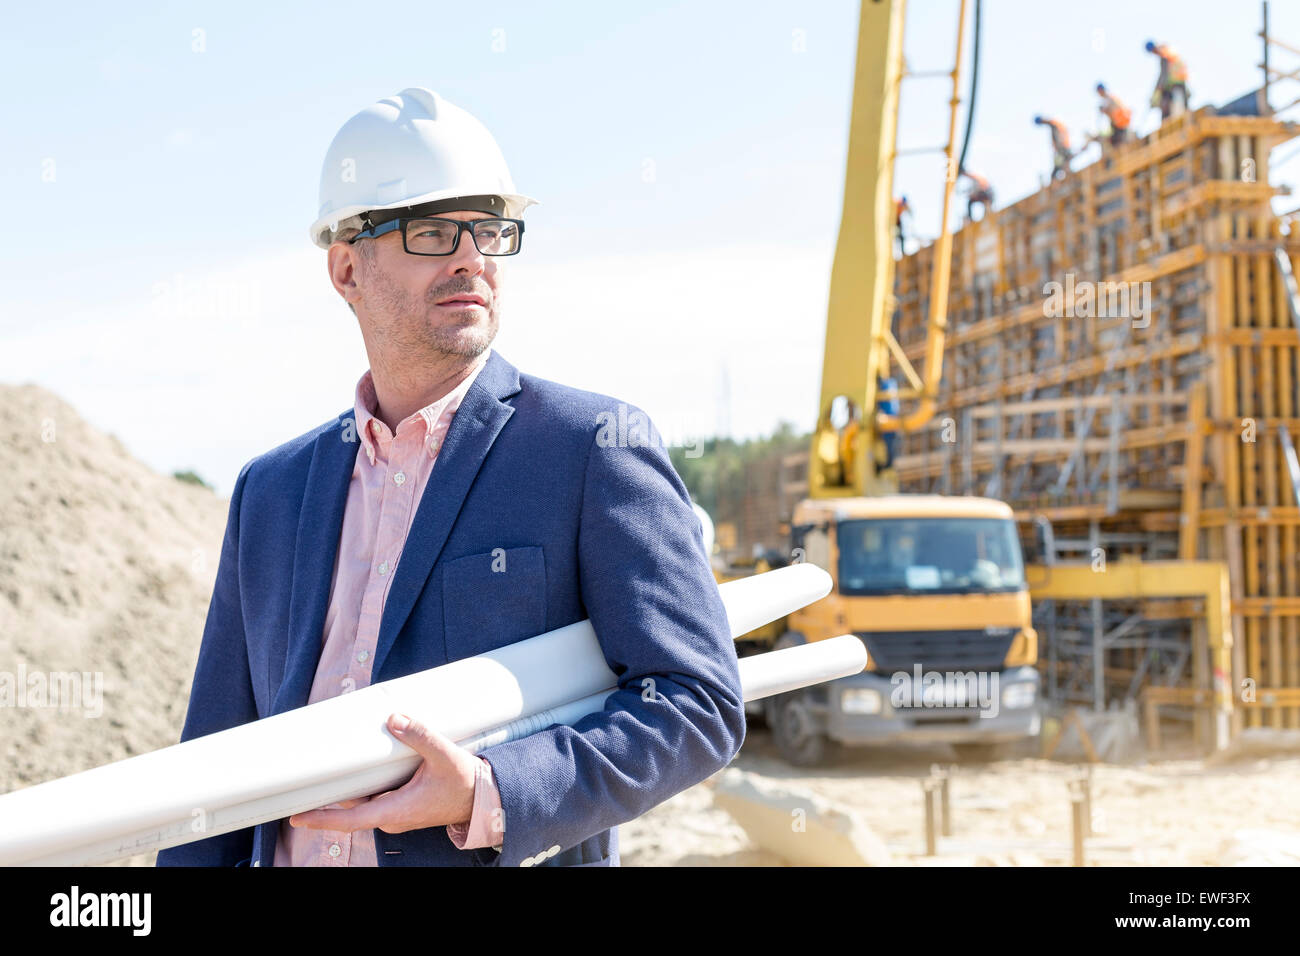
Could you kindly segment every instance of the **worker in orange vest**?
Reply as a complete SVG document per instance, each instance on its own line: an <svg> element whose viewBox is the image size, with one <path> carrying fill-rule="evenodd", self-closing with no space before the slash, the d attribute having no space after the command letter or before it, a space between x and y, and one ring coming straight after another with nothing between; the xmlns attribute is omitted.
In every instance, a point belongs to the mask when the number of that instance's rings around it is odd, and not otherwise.
<svg viewBox="0 0 1300 956"><path fill-rule="evenodd" d="M1054 157L1053 179L1063 179L1069 173L1069 162L1071 158L1068 133L1064 123L1057 119L1037 115L1034 119L1035 124L1048 126L1051 132Z"/></svg>
<svg viewBox="0 0 1300 956"><path fill-rule="evenodd" d="M902 218L904 213L910 214L911 210L905 195L895 200L895 234L897 242L898 253L900 258L904 255L904 234Z"/></svg>
<svg viewBox="0 0 1300 956"><path fill-rule="evenodd" d="M987 216L992 210L994 199L993 191L990 182L984 177L963 168L959 173L968 179L971 183L968 195L968 208L967 219L974 220L973 211L976 204L981 204L983 215Z"/></svg>
<svg viewBox="0 0 1300 956"><path fill-rule="evenodd" d="M1124 142L1127 138L1131 120L1131 113L1127 106L1114 95L1109 93L1104 85L1099 82L1095 88L1101 99L1099 111L1107 117L1111 125L1112 130L1110 140L1112 146L1117 146Z"/></svg>
<svg viewBox="0 0 1300 956"><path fill-rule="evenodd" d="M1160 72L1150 105L1160 105L1162 120L1181 114L1188 106L1188 92L1187 88L1188 70L1182 59L1170 47L1149 40L1145 45L1146 51L1159 57L1161 62Z"/></svg>

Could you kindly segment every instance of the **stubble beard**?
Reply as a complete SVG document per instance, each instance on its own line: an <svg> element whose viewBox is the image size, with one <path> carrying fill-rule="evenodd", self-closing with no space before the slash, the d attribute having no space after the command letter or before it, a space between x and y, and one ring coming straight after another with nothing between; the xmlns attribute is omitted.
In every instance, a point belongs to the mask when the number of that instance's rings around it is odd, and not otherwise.
<svg viewBox="0 0 1300 956"><path fill-rule="evenodd" d="M419 354L434 361L451 357L469 360L475 359L490 347L499 329L499 300L494 294L484 321L475 310L447 313L447 319L442 325L437 322L439 309L430 298L410 295L396 285L387 274L374 263L369 263L373 281L370 293L377 310L386 318L383 325L374 327L375 337L391 356L399 357L402 363L409 363Z"/></svg>
<svg viewBox="0 0 1300 956"><path fill-rule="evenodd" d="M499 328L499 318L495 296L492 303L488 308L486 320L480 321L477 312L471 311L456 314L457 318L450 323L442 325L435 324L432 316L437 308L431 304L425 306L424 320L414 323L413 332L425 342L427 348L443 355L475 359L491 346Z"/></svg>

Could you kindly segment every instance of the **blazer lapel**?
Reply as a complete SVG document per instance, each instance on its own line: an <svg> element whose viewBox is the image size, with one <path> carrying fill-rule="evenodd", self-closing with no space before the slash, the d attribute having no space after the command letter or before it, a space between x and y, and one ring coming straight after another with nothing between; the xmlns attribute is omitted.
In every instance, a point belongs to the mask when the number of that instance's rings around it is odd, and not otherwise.
<svg viewBox="0 0 1300 956"><path fill-rule="evenodd" d="M319 435L314 445L298 523L292 577L286 669L275 696L271 713L276 714L307 704L323 644L323 628L348 490L360 442L357 435L353 408L339 416L338 426Z"/></svg>
<svg viewBox="0 0 1300 956"><path fill-rule="evenodd" d="M384 610L371 674L378 675L394 642L425 585L472 484L496 438L515 409L501 400L520 392L518 370L493 351L453 417L419 505L396 568Z"/></svg>

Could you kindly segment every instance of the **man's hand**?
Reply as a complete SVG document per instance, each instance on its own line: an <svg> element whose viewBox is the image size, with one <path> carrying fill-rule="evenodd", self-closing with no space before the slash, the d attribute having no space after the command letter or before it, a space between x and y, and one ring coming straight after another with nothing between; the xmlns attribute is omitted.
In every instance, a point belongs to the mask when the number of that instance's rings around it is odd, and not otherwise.
<svg viewBox="0 0 1300 956"><path fill-rule="evenodd" d="M387 726L396 738L425 758L411 779L399 789L340 803L341 809L324 809L295 814L288 819L296 827L350 831L373 828L393 833L469 822L472 813L477 763L479 759L441 734L400 714L390 715Z"/></svg>

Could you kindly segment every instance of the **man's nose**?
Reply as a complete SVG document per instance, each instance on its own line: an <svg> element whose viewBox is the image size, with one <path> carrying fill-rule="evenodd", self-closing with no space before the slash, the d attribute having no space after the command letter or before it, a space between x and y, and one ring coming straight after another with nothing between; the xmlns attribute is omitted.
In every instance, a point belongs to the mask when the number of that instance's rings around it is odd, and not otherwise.
<svg viewBox="0 0 1300 956"><path fill-rule="evenodd" d="M466 269L472 273L482 271L485 265L485 257L479 252L469 229L461 229L457 246L450 258L451 262L448 267L455 273Z"/></svg>

